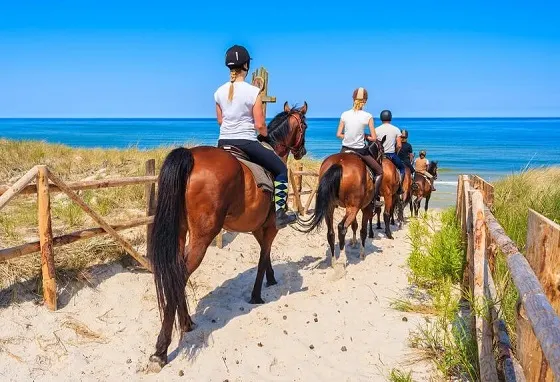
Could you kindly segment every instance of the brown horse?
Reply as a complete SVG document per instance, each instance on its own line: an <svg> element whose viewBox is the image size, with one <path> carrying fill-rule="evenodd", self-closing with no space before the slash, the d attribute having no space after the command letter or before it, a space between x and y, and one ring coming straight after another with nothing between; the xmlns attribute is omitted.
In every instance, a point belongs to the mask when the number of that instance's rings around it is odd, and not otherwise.
<svg viewBox="0 0 560 382"><path fill-rule="evenodd" d="M198 268L209 246L222 228L235 232L252 232L261 247L256 279L251 296L250 303L263 303L261 291L265 270L268 285L276 284L270 258L271 247L277 232L272 194L258 187L250 170L230 153L220 148L200 145L191 149L180 147L171 151L165 159L158 180L158 199L152 231L151 258L162 325L156 344L156 350L149 360L163 367L167 362L167 352L171 339L173 325L176 313L181 333L192 330L192 323L187 307L185 288L189 276ZM275 152L286 161L290 151L299 160L306 154L305 141L307 103L301 108L290 108L286 102L283 110L268 124L268 135ZM189 236L189 241L185 251L187 232Z"/></svg>
<svg viewBox="0 0 560 382"><path fill-rule="evenodd" d="M365 257L365 241L367 237L367 222L373 214L373 206L372 202L375 186L372 177L368 175L368 171L365 162L356 153L339 153L328 156L322 163L319 173L319 184L313 214L308 220L299 219L299 231L308 233L318 228L324 219L328 229L327 238L331 254L331 265L335 264L335 236L333 222L335 207L345 207L345 215L338 225L338 236L340 252L340 258L343 258L345 246L345 237L348 227L352 225L353 233L352 246L357 245L356 232L358 225L356 218L358 211L362 210L362 227L360 231L361 241L360 258ZM384 137L382 141L375 140L370 146L370 151L379 164L383 156L383 147Z"/></svg>
<svg viewBox="0 0 560 382"><path fill-rule="evenodd" d="M414 215L417 216L419 211L422 199L425 198L425 212L427 212L428 208L429 201L431 197L432 190L430 182L426 177L421 174L416 172L414 177L413 194L416 198L413 202ZM438 161L430 161L427 171L429 173L433 176L434 181L438 178Z"/></svg>
<svg viewBox="0 0 560 382"><path fill-rule="evenodd" d="M397 168L390 159L384 158L382 163L383 169L383 177L380 194L383 196L384 204L384 210L383 214L385 226L385 233L387 238L393 239L390 227L390 224L394 224L394 212L399 200L399 196L397 193L399 186L399 179L400 175ZM377 215L377 228L381 230L380 218L381 210L380 206L374 210ZM368 219L369 227L369 237L373 239L374 235L372 225L372 218Z"/></svg>
<svg viewBox="0 0 560 382"><path fill-rule="evenodd" d="M399 224L399 228L402 228L404 221L404 210L407 204L410 206L411 216L413 211L412 204L412 177L411 172L409 167L405 166L405 175L402 186L403 192L400 196L397 201L397 216Z"/></svg>

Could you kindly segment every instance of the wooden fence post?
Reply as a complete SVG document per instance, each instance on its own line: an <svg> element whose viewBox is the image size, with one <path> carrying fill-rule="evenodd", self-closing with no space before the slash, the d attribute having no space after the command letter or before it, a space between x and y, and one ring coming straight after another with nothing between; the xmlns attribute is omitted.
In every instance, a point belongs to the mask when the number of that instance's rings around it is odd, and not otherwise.
<svg viewBox="0 0 560 382"><path fill-rule="evenodd" d="M486 233L483 196L480 191L476 190L471 193L472 209L472 242L474 279L472 284L476 315L476 335L478 346L478 350L481 382L487 381L491 382L498 381L497 371L493 351L493 334L492 321L488 307L489 287L489 275L485 251L486 247ZM476 307L480 308L481 312Z"/></svg>
<svg viewBox="0 0 560 382"><path fill-rule="evenodd" d="M146 210L146 216L149 217L155 214L156 205L155 182L150 184L146 184L145 188ZM151 251L152 233L153 224L147 224L146 231L146 257L150 259L152 255ZM145 176L151 176L155 175L155 159L149 159L145 164Z"/></svg>
<svg viewBox="0 0 560 382"><path fill-rule="evenodd" d="M296 171L298 171L298 175L296 175L296 178L295 178L297 190L301 193L302 189L302 177L301 173L303 170L303 164L300 162L296 162Z"/></svg>
<svg viewBox="0 0 560 382"><path fill-rule="evenodd" d="M560 315L560 226L552 221L532 210L529 210L527 232L526 259L535 273L550 303L556 314ZM517 319L518 344L517 353L527 377L527 381L554 381L554 376L530 324L525 317L524 309L522 307ZM560 354L560 344L555 344L556 350Z"/></svg>
<svg viewBox="0 0 560 382"><path fill-rule="evenodd" d="M57 308L57 291L55 270L53 248L53 243L51 218L49 187L49 173L46 166L38 166L37 187L38 213L38 218L41 258L42 276L43 294L46 307L54 312Z"/></svg>

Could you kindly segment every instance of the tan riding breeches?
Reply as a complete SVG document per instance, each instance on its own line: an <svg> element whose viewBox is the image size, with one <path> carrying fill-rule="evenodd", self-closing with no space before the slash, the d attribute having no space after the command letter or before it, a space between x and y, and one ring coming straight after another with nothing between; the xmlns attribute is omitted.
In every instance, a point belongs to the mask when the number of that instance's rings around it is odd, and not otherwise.
<svg viewBox="0 0 560 382"><path fill-rule="evenodd" d="M433 178L433 175L429 173L426 171L416 171L419 173L424 176L430 180L434 179Z"/></svg>

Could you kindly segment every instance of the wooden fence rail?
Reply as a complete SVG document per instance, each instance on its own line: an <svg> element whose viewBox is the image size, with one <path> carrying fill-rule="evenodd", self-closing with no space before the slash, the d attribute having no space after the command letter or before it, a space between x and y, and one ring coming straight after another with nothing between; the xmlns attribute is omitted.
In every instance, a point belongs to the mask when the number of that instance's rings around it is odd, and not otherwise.
<svg viewBox="0 0 560 382"><path fill-rule="evenodd" d="M491 210L494 202L494 187L480 177L462 175L458 178L456 211L467 247L467 266L465 270L464 286L470 288L478 306L477 313L483 313L475 317L473 327L477 340L481 381L494 381L498 379L497 371L505 381L560 381L560 285L560 226L534 211L529 209L526 256L523 256L492 214ZM520 308L517 318L517 345L515 358L501 312L493 277L496 248L505 256L507 266L520 297ZM497 365L494 357L494 352L498 357Z"/></svg>
<svg viewBox="0 0 560 382"><path fill-rule="evenodd" d="M104 234L109 234L133 257L146 269L151 270L151 265L147 257L140 254L134 248L118 231L146 225L148 235L147 239L148 245L150 240L149 230L153 221L153 215L155 208L155 183L158 179L155 175L155 160L146 161L146 176L73 182L66 183L44 165L35 166L11 186L0 186L0 210L18 194L37 194L39 240L9 248L0 249L0 261L8 260L36 252L40 252L45 305L51 310L57 310L57 299L54 257L54 248L81 240ZM132 220L128 222L110 225L101 216L85 203L75 191L82 190L122 186L128 185L146 185L146 217ZM59 236L53 238L50 195L55 192L63 192L95 221L100 226Z"/></svg>

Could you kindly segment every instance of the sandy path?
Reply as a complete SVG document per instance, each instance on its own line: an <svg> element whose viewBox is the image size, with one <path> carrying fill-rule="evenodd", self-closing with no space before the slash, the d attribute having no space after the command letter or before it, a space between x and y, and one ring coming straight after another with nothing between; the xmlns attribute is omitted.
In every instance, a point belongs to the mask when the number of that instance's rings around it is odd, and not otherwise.
<svg viewBox="0 0 560 382"><path fill-rule="evenodd" d="M60 300L62 308L52 313L30 301L14 304L0 311L0 381L82 380L87 381L109 380L160 381L181 380L215 381L383 381L392 367L413 368L415 380L428 380L428 366L424 363L406 364L415 352L407 346L408 333L423 319L420 315L398 312L389 307L390 299L400 296L407 287L405 260L409 252L405 229L395 232L395 241L388 240L378 232L373 243L368 239L365 261L358 260L359 249L347 248L348 263L345 276L335 281L326 256L326 230L306 236L288 228L281 231L273 247L273 264L279 285L263 289L264 306L247 304L254 281L259 247L252 235L224 235L225 249L210 247L200 268L193 276L189 293L191 313L197 327L179 345L176 332L170 348L170 363L158 374L146 374L145 367L160 327L152 277L147 273L133 271L116 264L97 267L92 273L94 286L64 293Z"/></svg>

